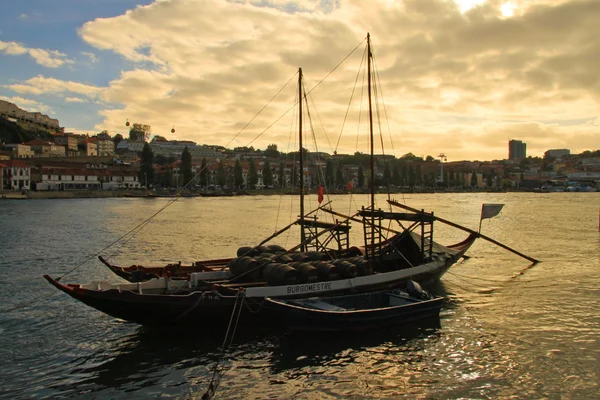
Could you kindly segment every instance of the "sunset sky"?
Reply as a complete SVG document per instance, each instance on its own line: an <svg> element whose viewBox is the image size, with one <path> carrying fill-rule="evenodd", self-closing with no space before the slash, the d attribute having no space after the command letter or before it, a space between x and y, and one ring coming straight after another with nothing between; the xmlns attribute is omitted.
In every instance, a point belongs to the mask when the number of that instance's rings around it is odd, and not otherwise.
<svg viewBox="0 0 600 400"><path fill-rule="evenodd" d="M600 149L600 1L594 0L143 0L29 0L3 3L0 15L0 98L31 111L40 111L58 119L68 132L95 133L105 130L127 136L126 120L152 125L153 135L232 147L249 145L263 149L272 142L285 152L296 147L292 123L295 97L298 66L303 69L307 91L312 88L350 54L347 60L310 94L309 104L319 151L344 153L367 152L364 111L357 128L358 109L364 110L364 92L358 85L350 102L355 82L363 83L358 74L367 31L372 39L379 87L378 101L381 131L386 153L400 156L409 152L420 156L446 154L449 161L507 159L510 138L527 142L527 155L542 156L547 149L568 148L573 153ZM290 79L289 84L258 118L251 120ZM285 116L265 131L281 114Z"/></svg>

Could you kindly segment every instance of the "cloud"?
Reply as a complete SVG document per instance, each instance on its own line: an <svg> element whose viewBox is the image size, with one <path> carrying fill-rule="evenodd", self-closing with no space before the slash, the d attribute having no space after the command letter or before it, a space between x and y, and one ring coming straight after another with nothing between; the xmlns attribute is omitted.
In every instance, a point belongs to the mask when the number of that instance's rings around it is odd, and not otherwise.
<svg viewBox="0 0 600 400"><path fill-rule="evenodd" d="M104 121L93 129L123 130L125 120L151 124L154 132L168 137L225 145L290 78L291 82L280 95L236 140L236 146L251 143L261 149L272 142L293 149L295 139L291 133L293 111L264 134L261 130L292 107L297 90L294 86L297 68L302 66L308 90L315 85L371 33L380 89L376 114L387 116L382 135L387 143L392 136L397 156L410 152L421 155L446 153L451 160L506 158L508 139L526 140L529 152L543 153L549 147L580 149L584 144L593 147L593 121L600 119L600 77L596 71L600 61L600 36L593 33L600 22L600 2L593 0L456 0L374 0L366 7L363 0L332 1L313 0L159 1L111 18L101 18L85 23L78 32L82 40L97 50L113 52L124 58L127 68L104 87L40 77L6 87L18 93L74 93L94 101L110 103L110 107L99 112ZM340 152L367 151L364 112L359 130L357 116L348 120L340 145L336 146L355 80L364 49L362 45L310 95L314 125L330 137L319 149ZM366 107L356 101L365 95L357 89L349 114ZM168 132L174 124L177 132L173 135Z"/></svg>
<svg viewBox="0 0 600 400"><path fill-rule="evenodd" d="M70 81L64 81L53 78L47 78L41 75L40 75L18 84L5 85L4 87L21 94L26 94L37 95L46 94L69 93L80 94L92 99L98 98L102 93L104 89L99 87Z"/></svg>
<svg viewBox="0 0 600 400"><path fill-rule="evenodd" d="M9 55L20 55L27 54L35 60L37 64L50 68L57 68L65 64L74 64L73 60L67 58L65 54L55 50L47 50L36 48L28 48L21 44L16 42L8 42L0 41L0 52Z"/></svg>
<svg viewBox="0 0 600 400"><path fill-rule="evenodd" d="M86 100L81 98L75 97L66 97L65 100L66 102L71 103L85 103L86 101Z"/></svg>
<svg viewBox="0 0 600 400"><path fill-rule="evenodd" d="M90 52L81 52L81 54L89 59L89 62L93 64L97 62L98 60L97 56L94 53Z"/></svg>

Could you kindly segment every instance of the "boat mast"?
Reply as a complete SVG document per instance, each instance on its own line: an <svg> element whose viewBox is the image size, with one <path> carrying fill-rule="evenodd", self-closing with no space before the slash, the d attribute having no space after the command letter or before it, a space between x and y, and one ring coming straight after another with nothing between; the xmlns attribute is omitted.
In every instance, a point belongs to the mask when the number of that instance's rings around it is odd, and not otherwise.
<svg viewBox="0 0 600 400"><path fill-rule="evenodd" d="M375 227L374 223L375 203L375 173L374 150L373 127L372 107L371 92L371 64L372 58L370 37L370 33L367 33L367 45L368 61L367 65L368 81L368 94L369 116L370 150L370 171L371 169L370 177L371 181L370 183L371 205L371 227L372 231L371 238L373 250L375 246L375 237L374 233Z"/></svg>
<svg viewBox="0 0 600 400"><path fill-rule="evenodd" d="M304 214L304 193L303 164L303 137L302 116L303 112L302 105L303 100L302 93L302 68L299 68L298 88L299 94L299 147L300 169L300 214L301 236L301 251L306 251L305 237Z"/></svg>

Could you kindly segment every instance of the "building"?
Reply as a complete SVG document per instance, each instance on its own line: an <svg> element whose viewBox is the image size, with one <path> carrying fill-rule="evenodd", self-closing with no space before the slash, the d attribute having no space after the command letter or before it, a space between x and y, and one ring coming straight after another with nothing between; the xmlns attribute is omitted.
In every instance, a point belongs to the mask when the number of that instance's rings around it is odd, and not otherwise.
<svg viewBox="0 0 600 400"><path fill-rule="evenodd" d="M544 158L549 157L559 158L570 155L570 150L566 149L550 149L552 150L547 150L544 155Z"/></svg>
<svg viewBox="0 0 600 400"><path fill-rule="evenodd" d="M29 146L34 153L36 157L65 157L66 149L62 146L55 143L37 139L30 141L23 144Z"/></svg>
<svg viewBox="0 0 600 400"><path fill-rule="evenodd" d="M54 142L58 145L65 147L67 157L74 157L78 155L78 137L72 134L65 134L63 135L56 135L54 138Z"/></svg>
<svg viewBox="0 0 600 400"><path fill-rule="evenodd" d="M5 144L4 148L11 151L11 158L15 158L19 159L26 158L32 158L34 157L34 153L31 148L30 146L21 144Z"/></svg>
<svg viewBox="0 0 600 400"><path fill-rule="evenodd" d="M526 158L526 143L523 142L519 140L514 140L514 139L509 141L509 160L518 161Z"/></svg>
<svg viewBox="0 0 600 400"><path fill-rule="evenodd" d="M2 174L2 190L29 190L31 181L31 170L29 165L22 161L18 160L11 160L7 161L3 161Z"/></svg>
<svg viewBox="0 0 600 400"><path fill-rule="evenodd" d="M113 141L109 139L101 139L98 137L95 137L88 139L97 145L97 156L113 156L115 153L115 146Z"/></svg>
<svg viewBox="0 0 600 400"><path fill-rule="evenodd" d="M50 128L58 130L60 128L59 124L59 120L51 118L47 115L36 112L29 112L20 108L14 104L6 101L0 100L0 116L4 116L11 118L41 125Z"/></svg>

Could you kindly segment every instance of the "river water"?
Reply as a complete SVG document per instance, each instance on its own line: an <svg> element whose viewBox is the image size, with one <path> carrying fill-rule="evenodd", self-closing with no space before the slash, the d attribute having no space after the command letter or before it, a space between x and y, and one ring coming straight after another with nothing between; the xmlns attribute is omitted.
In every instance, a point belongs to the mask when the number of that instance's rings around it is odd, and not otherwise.
<svg viewBox="0 0 600 400"><path fill-rule="evenodd" d="M467 252L471 257L454 265L435 290L448 298L439 320L425 325L357 335L289 335L279 332L237 332L232 347L219 364L224 368L215 398L230 399L404 399L510 399L600 399L600 237L599 228L600 193L464 193L397 195L396 200L477 230L482 202L506 204L498 217L484 220L481 232L542 262L532 267L528 261L481 239ZM62 281L83 283L97 278L120 282L93 256L141 224L143 229L102 252L117 264L158 264L231 256L239 246L252 245L281 228L296 216L297 200L290 195L223 198L183 198L171 204L144 226L144 222L168 203L170 199L93 199L0 201L0 399L76 398L91 399L202 398L214 367L224 337L204 329L151 329L114 319L76 301L50 286L41 275L61 276L72 270ZM445 245L465 239L466 233L438 223L434 238ZM339 196L331 198L340 212L353 213L366 198ZM275 243L289 246L298 240L293 231ZM362 234L356 226L352 236L358 240Z"/></svg>

